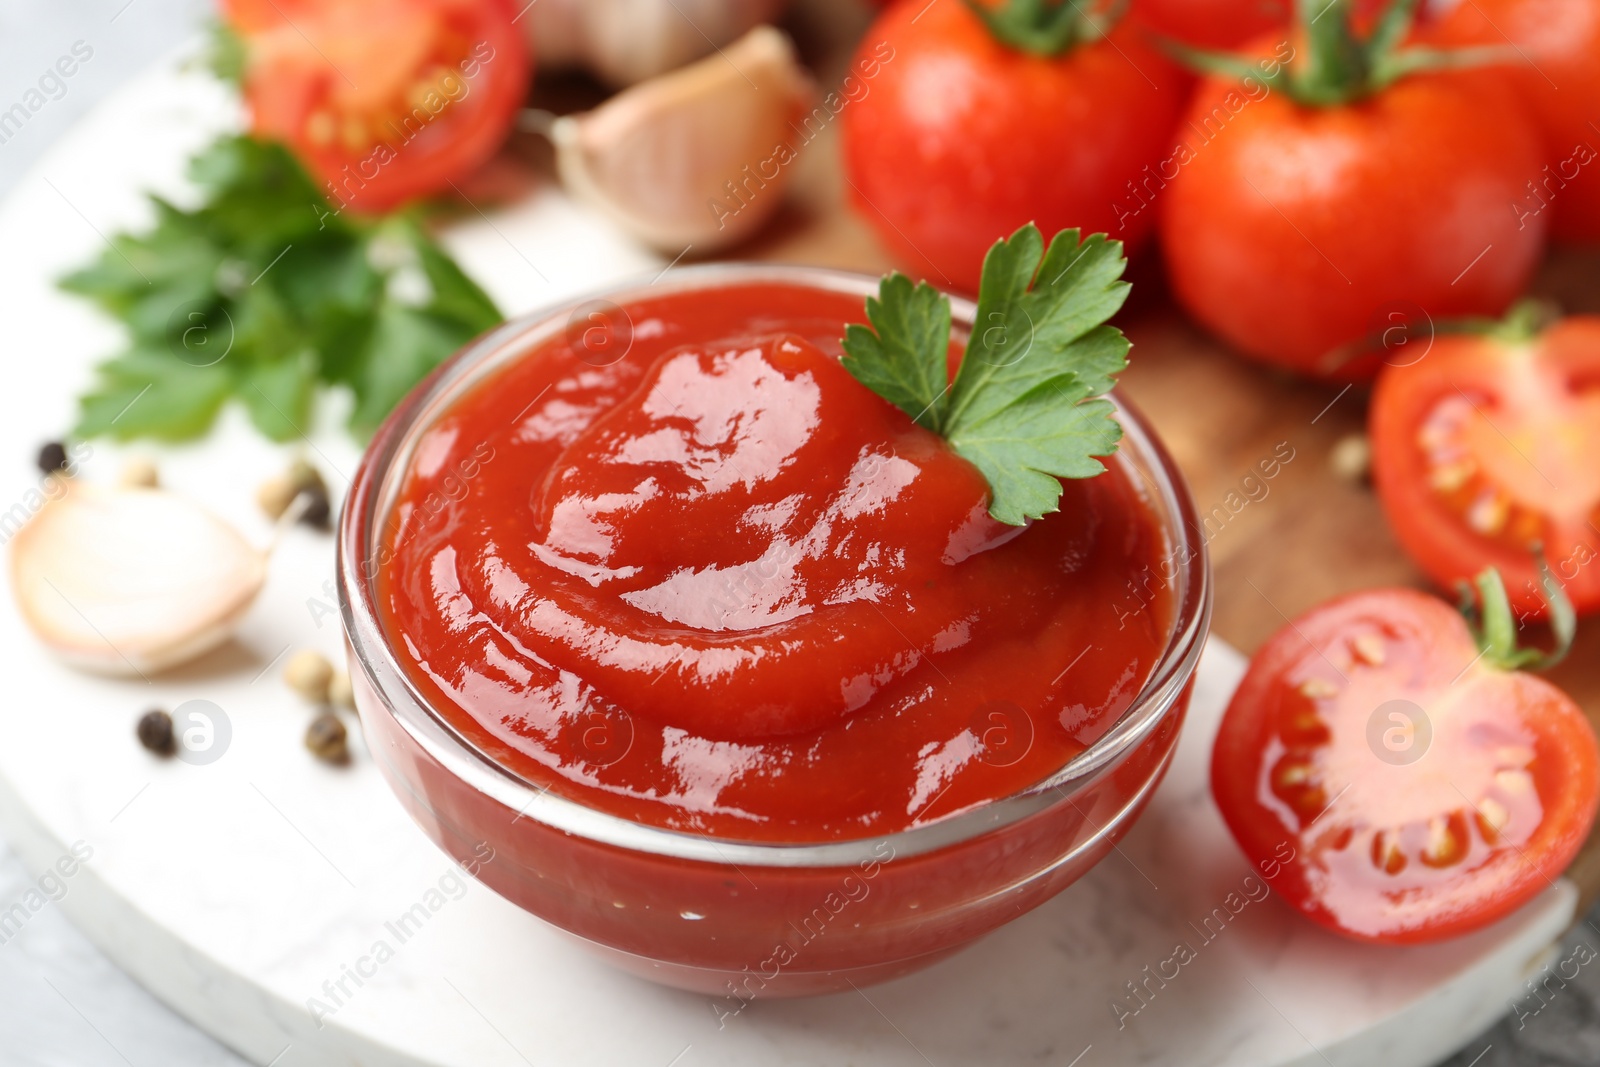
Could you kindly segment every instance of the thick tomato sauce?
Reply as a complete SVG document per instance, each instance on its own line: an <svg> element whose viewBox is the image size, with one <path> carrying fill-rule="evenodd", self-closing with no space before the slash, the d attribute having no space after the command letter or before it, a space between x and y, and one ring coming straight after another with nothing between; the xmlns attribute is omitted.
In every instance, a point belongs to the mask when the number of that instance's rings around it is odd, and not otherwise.
<svg viewBox="0 0 1600 1067"><path fill-rule="evenodd" d="M1138 694L1171 632L1171 597L1159 578L1167 546L1137 477L1121 462L1094 479L1067 482L1059 512L1020 530L990 520L983 477L938 439L852 379L837 362L844 322L863 320L861 297L771 283L642 299L622 310L627 323L595 346L581 323L524 353L464 394L418 441L386 527L377 584L384 621L416 683L456 729L504 767L585 805L644 823L737 839L798 842L864 837L901 830L1016 791L1048 776L1105 731Z"/></svg>

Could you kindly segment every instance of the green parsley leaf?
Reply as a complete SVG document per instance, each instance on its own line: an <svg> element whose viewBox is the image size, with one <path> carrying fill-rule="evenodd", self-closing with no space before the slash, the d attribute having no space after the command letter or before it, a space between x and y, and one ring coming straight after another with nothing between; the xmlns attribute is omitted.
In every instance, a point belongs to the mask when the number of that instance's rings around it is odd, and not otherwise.
<svg viewBox="0 0 1600 1067"><path fill-rule="evenodd" d="M359 402L351 418L351 425L358 433L369 434L417 382L438 364L440 351L453 351L460 344L460 332L450 320L419 309L402 306L389 302L380 307L372 332L370 347L383 353L383 358L365 360L359 377L354 381Z"/></svg>
<svg viewBox="0 0 1600 1067"><path fill-rule="evenodd" d="M219 19L212 22L209 28L209 39L200 59L201 64L220 80L236 87L242 87L247 61L247 51L242 38Z"/></svg>
<svg viewBox="0 0 1600 1067"><path fill-rule="evenodd" d="M233 388L227 373L214 367L192 367L175 360L165 348L153 350L135 347L102 368L97 388L80 398L80 413L77 434L84 437L115 433L125 438L148 437L165 440L181 440L201 434L209 427Z"/></svg>
<svg viewBox="0 0 1600 1067"><path fill-rule="evenodd" d="M857 379L948 440L952 447L982 471L991 489L990 516L1017 526L1058 509L1062 478L1090 478L1106 469L1097 457L1113 455L1122 434L1111 403L1100 398L1125 366L1129 342L1108 320L1125 302L1130 286L1120 279L1126 265L1121 243L1098 233L1081 240L1078 229L1060 231L1046 250L1040 231L1030 223L992 247L984 260L974 328L952 383L947 372L950 331L949 301L924 283L915 287L901 274L889 274L866 306L872 329L854 324L846 331L844 365Z"/></svg>
<svg viewBox="0 0 1600 1067"><path fill-rule="evenodd" d="M940 433L948 406L949 374L945 358L932 359L929 354L948 351L951 322L950 302L925 281L914 286L906 276L894 272L881 282L879 297L867 297L866 310L872 328L859 324L847 325L842 363L863 384L905 411L918 424Z"/></svg>
<svg viewBox="0 0 1600 1067"><path fill-rule="evenodd" d="M186 209L153 197L155 223L146 233L117 235L98 260L62 280L62 288L88 298L127 327L127 349L98 367L96 384L81 397L76 436L191 438L205 433L229 398L238 399L264 436L285 441L304 434L319 386L347 386L356 396L349 427L359 435L369 434L405 393L450 353L503 318L493 304L408 212L374 220L337 214L287 148L241 136L226 136L194 157L190 174L201 193L198 206Z"/></svg>

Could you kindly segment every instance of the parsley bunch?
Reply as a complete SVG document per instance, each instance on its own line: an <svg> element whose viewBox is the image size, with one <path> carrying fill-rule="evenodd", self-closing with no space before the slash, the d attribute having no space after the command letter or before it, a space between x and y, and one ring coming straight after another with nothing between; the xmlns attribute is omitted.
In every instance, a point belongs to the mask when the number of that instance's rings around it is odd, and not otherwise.
<svg viewBox="0 0 1600 1067"><path fill-rule="evenodd" d="M287 149L243 136L225 136L191 161L191 176L202 192L199 206L188 210L155 196L156 223L147 233L117 235L96 262L62 280L62 288L89 298L128 327L127 349L98 366L95 385L81 398L75 436L149 437L178 441L203 434L230 398L243 404L256 428L275 441L302 435L318 386L347 386L356 397L349 428L368 435L408 390L459 346L503 319L496 307L408 213L367 220L336 213Z"/></svg>
<svg viewBox="0 0 1600 1067"><path fill-rule="evenodd" d="M1062 490L1059 478L1089 478L1105 470L1097 458L1114 454L1122 432L1108 400L1100 399L1126 365L1129 341L1106 321L1124 304L1130 287L1121 277L1126 265L1122 244L1098 233L1082 240L1076 228L1059 232L1046 250L1039 229L1030 223L991 247L984 260L973 331L952 381L949 373L951 314L949 301L924 281L915 285L899 272L884 277L877 297L866 300L870 327L852 323L845 332L843 365L862 383L902 409L918 424L945 437L956 452L977 466L990 484L992 518L1016 526L1056 510Z"/></svg>

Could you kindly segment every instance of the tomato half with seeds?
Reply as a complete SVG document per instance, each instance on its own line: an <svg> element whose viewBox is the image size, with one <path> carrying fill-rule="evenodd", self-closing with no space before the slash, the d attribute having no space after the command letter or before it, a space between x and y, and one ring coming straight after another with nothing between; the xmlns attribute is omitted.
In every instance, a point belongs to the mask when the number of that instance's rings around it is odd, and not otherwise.
<svg viewBox="0 0 1600 1067"><path fill-rule="evenodd" d="M1567 867L1588 835L1600 790L1600 754L1588 722L1571 698L1541 678L1504 667L1517 653L1498 638L1480 648L1463 617L1436 597L1404 588L1359 592L1315 608L1278 631L1258 652L1226 712L1213 752L1211 772L1214 799L1243 851L1272 876L1272 888L1314 922L1356 939L1392 943L1428 942L1464 933L1503 917L1536 895ZM1515 631L1502 595L1494 627L1503 635Z"/></svg>
<svg viewBox="0 0 1600 1067"><path fill-rule="evenodd" d="M338 207L374 214L446 190L478 169L499 149L514 124L531 76L531 59L509 0L224 0L224 17L245 45L243 84L254 135L287 143L306 166L326 184L327 197Z"/></svg>
<svg viewBox="0 0 1600 1067"><path fill-rule="evenodd" d="M1539 614L1542 607L1533 549L1539 548L1579 613L1600 612L1600 317L1575 315L1538 332L1509 319L1507 327L1484 334L1439 335L1427 355L1413 364L1388 368L1376 385L1369 418L1374 480L1387 517L1399 541L1420 568L1446 589L1492 565L1504 574L1513 603L1520 612Z"/></svg>

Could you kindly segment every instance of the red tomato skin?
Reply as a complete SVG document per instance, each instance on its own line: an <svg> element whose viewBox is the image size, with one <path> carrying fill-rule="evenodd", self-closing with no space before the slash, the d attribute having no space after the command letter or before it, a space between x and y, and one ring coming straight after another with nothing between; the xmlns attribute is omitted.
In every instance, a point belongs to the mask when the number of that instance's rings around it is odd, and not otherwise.
<svg viewBox="0 0 1600 1067"><path fill-rule="evenodd" d="M1279 39L1285 36L1291 20L1294 0L1132 0L1130 11L1148 30L1192 46L1215 50L1231 50L1246 44L1270 30L1280 30ZM1387 4L1387 0L1354 0L1353 9L1358 29L1364 32ZM1418 19L1427 19L1425 8Z"/></svg>
<svg viewBox="0 0 1600 1067"><path fill-rule="evenodd" d="M1600 121L1600 5L1588 0L1475 0L1458 4L1440 23L1432 35L1445 46L1481 44L1504 47L1511 43L1529 62L1510 62L1498 68L1527 105L1545 139L1545 169L1534 176L1518 201L1521 212L1553 215L1550 232L1556 241L1576 243L1600 242L1600 134L1591 123Z"/></svg>
<svg viewBox="0 0 1600 1067"><path fill-rule="evenodd" d="M1133 0L1130 12L1152 31L1192 46L1213 49L1227 49L1237 47L1272 29L1287 26L1290 18L1290 0Z"/></svg>
<svg viewBox="0 0 1600 1067"><path fill-rule="evenodd" d="M242 34L257 33L281 24L287 19L298 16L307 10L304 5L290 0L278 7L266 0L220 0L221 13L228 26L236 32Z"/></svg>
<svg viewBox="0 0 1600 1067"><path fill-rule="evenodd" d="M1048 235L1067 227L1109 234L1134 249L1151 234L1154 212L1129 210L1131 184L1172 149L1172 133L1190 78L1144 40L1143 31L1126 19L1103 41L1047 59L1000 45L964 3L925 4L908 0L888 9L865 35L857 53L857 65L875 59L881 66L866 95L841 113L845 169L856 207L899 262L943 285L976 293L984 254L994 241L1032 220Z"/></svg>
<svg viewBox="0 0 1600 1067"><path fill-rule="evenodd" d="M1472 396L1496 428L1524 440L1511 462L1512 475L1524 475L1527 484L1511 491L1570 494L1587 476L1570 466L1585 459L1551 462L1519 435L1524 427L1547 442L1550 435L1567 432L1540 395L1527 396L1508 375L1544 373L1558 390L1600 389L1600 316L1572 316L1555 323L1520 353L1492 338L1470 335L1439 335L1422 360L1386 369L1374 388L1369 417L1374 483L1392 530L1411 559L1446 592L1491 566L1499 568L1516 611L1537 618L1545 613L1531 544L1517 548L1481 535L1441 502L1429 483L1429 462L1418 440L1419 429L1436 402L1454 395ZM1595 495L1595 479L1589 477L1581 505L1590 518L1568 518L1539 538L1545 556L1580 615L1600 610L1600 496ZM1589 441L1600 440L1599 398L1589 401ZM1507 413L1497 395L1510 392L1524 396L1518 412Z"/></svg>
<svg viewBox="0 0 1600 1067"><path fill-rule="evenodd" d="M334 206L363 214L385 213L414 200L446 192L493 157L513 126L531 77L532 59L526 40L514 24L516 10L511 0L349 0L325 7L302 0L224 0L224 15L246 42L248 58L243 82L254 136L286 143L323 184ZM455 62L469 90L430 122L382 123L376 137L391 153L381 157L378 142L354 153L334 139L318 144L307 135L308 120L328 94L364 80L328 57L330 42L317 47L319 21L364 8L391 29L411 21L425 33L441 22L471 41L470 53Z"/></svg>
<svg viewBox="0 0 1600 1067"><path fill-rule="evenodd" d="M1188 114L1192 153L1162 194L1161 237L1171 288L1187 312L1247 357L1329 380L1360 380L1376 373L1376 358L1349 359L1389 306L1419 306L1434 318L1499 313L1522 291L1544 248L1544 219L1518 220L1509 207L1541 164L1539 143L1519 105L1496 91L1495 81L1467 75L1417 75L1353 105L1311 109L1256 86L1252 100L1238 81L1212 77L1200 84ZM1252 51L1262 55L1281 44L1267 37Z"/></svg>
<svg viewBox="0 0 1600 1067"><path fill-rule="evenodd" d="M1224 715L1212 755L1211 781L1214 800L1240 847L1277 894L1311 920L1344 937L1378 944L1420 944L1462 935L1510 914L1550 885L1571 862L1589 834L1600 792L1600 750L1583 711L1564 693L1540 677L1474 665L1478 652L1461 616L1438 598L1406 588L1356 592L1316 607L1276 632L1258 651ZM1399 698L1424 683L1440 688L1467 683L1490 704L1489 712L1534 737L1533 775L1543 814L1538 826L1515 847L1494 848L1471 870L1412 871L1410 883L1371 870L1367 859L1309 845L1299 828L1286 820L1267 783L1266 755L1283 727L1279 716L1285 677L1334 650L1342 637L1379 630L1385 633L1396 674L1390 694ZM1363 788L1361 779L1345 783L1310 827L1326 840L1340 830L1340 802ZM1366 719L1374 707L1355 707L1355 721L1332 722L1335 737L1343 732L1364 747ZM1434 719L1433 749L1444 747L1441 733L1450 723ZM1363 806L1381 810L1387 799L1380 789ZM1361 753L1380 774L1391 769L1369 753ZM1365 881L1350 878L1366 865Z"/></svg>

